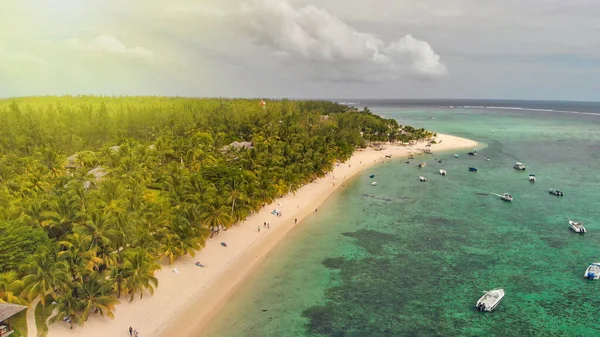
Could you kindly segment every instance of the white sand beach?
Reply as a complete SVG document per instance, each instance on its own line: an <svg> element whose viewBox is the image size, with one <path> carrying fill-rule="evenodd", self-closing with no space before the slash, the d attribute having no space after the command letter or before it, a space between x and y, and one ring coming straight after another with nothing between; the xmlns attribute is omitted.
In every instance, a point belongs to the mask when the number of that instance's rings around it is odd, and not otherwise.
<svg viewBox="0 0 600 337"><path fill-rule="evenodd" d="M274 246L294 227L302 225L302 219L319 208L328 196L353 176L371 166L384 160L386 155L391 155L392 159L406 158L409 152L416 154L427 145L422 142L413 146L387 146L382 152L369 149L358 151L346 162L337 166L328 175L301 188L294 194L289 194L268 205L242 222L208 240L205 247L193 257L187 256L170 265L163 263L163 269L156 274L160 283L153 296L146 294L130 303L127 298L122 298L122 303L116 306L115 319L92 315L83 327L76 326L72 331L67 323L59 321L49 327L48 337L78 336L93 337L118 336L129 336L128 330L130 326L138 331L140 337L158 336L202 336L203 328L233 294L238 286L246 279ZM443 142L431 145L432 152L456 149L472 149L478 147L478 142L449 135L438 134L437 140ZM275 208L283 213L281 217L270 214ZM263 227L264 222L271 224L269 229ZM203 264L205 268L194 265L198 261ZM227 242L227 247L221 246L221 242Z"/></svg>

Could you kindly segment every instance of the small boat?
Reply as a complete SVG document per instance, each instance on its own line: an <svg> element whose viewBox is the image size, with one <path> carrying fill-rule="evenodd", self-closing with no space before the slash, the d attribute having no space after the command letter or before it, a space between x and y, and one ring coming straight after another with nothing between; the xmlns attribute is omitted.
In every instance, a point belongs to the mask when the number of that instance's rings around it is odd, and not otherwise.
<svg viewBox="0 0 600 337"><path fill-rule="evenodd" d="M500 196L500 198L504 201L511 202L513 201L513 197L509 193L505 193Z"/></svg>
<svg viewBox="0 0 600 337"><path fill-rule="evenodd" d="M436 118L433 116L430 118L433 120Z"/></svg>
<svg viewBox="0 0 600 337"><path fill-rule="evenodd" d="M472 172L477 172L477 168L471 167L469 167L469 171Z"/></svg>
<svg viewBox="0 0 600 337"><path fill-rule="evenodd" d="M522 163L518 162L516 162L513 166L514 169L522 171L526 170L526 168Z"/></svg>
<svg viewBox="0 0 600 337"><path fill-rule="evenodd" d="M426 165L426 163L422 163L417 166L420 168L427 166Z"/></svg>
<svg viewBox="0 0 600 337"><path fill-rule="evenodd" d="M439 161L438 159L438 163L442 163L442 162L441 158Z"/></svg>
<svg viewBox="0 0 600 337"><path fill-rule="evenodd" d="M505 294L503 289L495 289L490 291L486 291L484 295L478 300L476 305L476 309L481 312L490 312L494 310L499 304L503 298Z"/></svg>
<svg viewBox="0 0 600 337"><path fill-rule="evenodd" d="M487 161L490 161L490 158L489 157L485 157L486 162Z"/></svg>
<svg viewBox="0 0 600 337"><path fill-rule="evenodd" d="M386 157L384 158L388 158L388 159L393 157L391 156L393 155L389 154L384 156Z"/></svg>
<svg viewBox="0 0 600 337"><path fill-rule="evenodd" d="M442 176L445 176L447 174L446 170L440 169L439 171Z"/></svg>
<svg viewBox="0 0 600 337"><path fill-rule="evenodd" d="M586 233L586 230L582 222L580 222L569 220L569 223L570 227L573 231L577 233L584 234Z"/></svg>
<svg viewBox="0 0 600 337"><path fill-rule="evenodd" d="M558 190L551 188L549 190L550 195L551 194L557 196L564 196L564 193Z"/></svg>
<svg viewBox="0 0 600 337"><path fill-rule="evenodd" d="M371 184L372 186L376 186L377 184L377 182L372 182Z"/></svg>
<svg viewBox="0 0 600 337"><path fill-rule="evenodd" d="M459 154L455 154L454 156L455 158L459 158Z"/></svg>
<svg viewBox="0 0 600 337"><path fill-rule="evenodd" d="M530 174L528 178L529 181L535 183L536 181L536 176L534 174Z"/></svg>
<svg viewBox="0 0 600 337"><path fill-rule="evenodd" d="M373 178L376 176L373 174L368 177Z"/></svg>
<svg viewBox="0 0 600 337"><path fill-rule="evenodd" d="M419 179L421 182L426 182L427 180L424 176L420 176Z"/></svg>
<svg viewBox="0 0 600 337"><path fill-rule="evenodd" d="M409 159L414 159L414 155L411 154L408 158Z"/></svg>
<svg viewBox="0 0 600 337"><path fill-rule="evenodd" d="M475 156L478 154L475 152L469 152L468 155Z"/></svg>
<svg viewBox="0 0 600 337"><path fill-rule="evenodd" d="M596 280L600 278L600 262L596 262L598 263L593 263L589 265L585 272L584 277L590 280Z"/></svg>
<svg viewBox="0 0 600 337"><path fill-rule="evenodd" d="M409 161L404 162L407 164L408 164L411 162Z"/></svg>

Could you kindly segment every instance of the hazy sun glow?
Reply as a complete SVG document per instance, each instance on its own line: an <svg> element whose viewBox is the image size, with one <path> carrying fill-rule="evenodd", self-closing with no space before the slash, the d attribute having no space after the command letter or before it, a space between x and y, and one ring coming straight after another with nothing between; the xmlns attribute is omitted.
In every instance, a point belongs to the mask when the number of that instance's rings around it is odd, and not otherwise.
<svg viewBox="0 0 600 337"><path fill-rule="evenodd" d="M1 0L0 5L0 96L40 94L154 94L200 96L378 97L484 97L588 99L595 96L600 82L600 38L596 31L599 12L594 2L563 3L538 0L527 1L507 0L510 4L464 0L440 3L436 0L407 1L387 0L345 0L145 0ZM507 25L506 17L511 17L511 24Z"/></svg>

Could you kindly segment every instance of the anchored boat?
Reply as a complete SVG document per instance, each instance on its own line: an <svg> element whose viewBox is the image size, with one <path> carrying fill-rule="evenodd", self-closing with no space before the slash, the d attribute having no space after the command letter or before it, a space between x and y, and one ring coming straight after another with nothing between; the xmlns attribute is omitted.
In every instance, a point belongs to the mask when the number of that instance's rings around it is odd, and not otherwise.
<svg viewBox="0 0 600 337"><path fill-rule="evenodd" d="M514 169L522 171L526 170L526 167L520 162L516 162L513 166Z"/></svg>
<svg viewBox="0 0 600 337"><path fill-rule="evenodd" d="M481 312L490 312L494 310L498 306L500 302L503 298L505 294L503 289L495 289L490 291L486 291L484 295L478 300L476 305L476 309Z"/></svg>
<svg viewBox="0 0 600 337"><path fill-rule="evenodd" d="M426 182L427 180L424 176L420 176L419 179L421 182Z"/></svg>
<svg viewBox="0 0 600 337"><path fill-rule="evenodd" d="M577 233L584 234L586 233L586 230L582 222L580 222L574 221L569 219L569 223L570 227L573 231Z"/></svg>
<svg viewBox="0 0 600 337"><path fill-rule="evenodd" d="M440 169L439 171L442 176L445 176L447 174L446 170Z"/></svg>
<svg viewBox="0 0 600 337"><path fill-rule="evenodd" d="M585 272L584 277L590 280L596 280L600 278L600 262L596 262L598 263L593 263L589 265Z"/></svg>
<svg viewBox="0 0 600 337"><path fill-rule="evenodd" d="M529 181L533 183L535 183L536 179L536 176L534 174L530 174L528 178Z"/></svg>
<svg viewBox="0 0 600 337"><path fill-rule="evenodd" d="M469 171L472 172L477 172L477 168L471 167L469 167Z"/></svg>
<svg viewBox="0 0 600 337"><path fill-rule="evenodd" d="M420 168L427 166L426 165L426 163L422 163L417 166Z"/></svg>
<svg viewBox="0 0 600 337"><path fill-rule="evenodd" d="M564 193L558 190L551 188L549 190L550 195L551 194L557 196L564 196Z"/></svg>

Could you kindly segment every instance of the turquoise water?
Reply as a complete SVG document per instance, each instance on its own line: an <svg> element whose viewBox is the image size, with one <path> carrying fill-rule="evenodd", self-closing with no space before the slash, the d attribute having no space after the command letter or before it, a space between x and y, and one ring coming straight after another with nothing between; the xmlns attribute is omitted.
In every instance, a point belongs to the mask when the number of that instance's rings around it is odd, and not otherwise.
<svg viewBox="0 0 600 337"><path fill-rule="evenodd" d="M527 336L591 336L600 331L600 323L597 319L600 283L586 280L582 276L589 263L600 261L600 175L596 171L600 165L600 117L538 112L527 112L395 108L373 109L374 112L399 119L401 123L466 137L487 144L476 157L467 156L465 150L457 160L452 153L436 154L428 159L426 168L416 168L420 158L406 165L403 160L378 166L349 182L278 245L262 265L219 314L207 334L211 336ZM504 287L507 296L493 313L478 313L473 307L483 290ZM589 233L583 236L569 232L567 218L583 221ZM511 204L485 192L510 193L516 198ZM546 192L552 187L565 191L565 198L554 198ZM527 172L518 172L511 167L517 160L527 165ZM371 186L368 174L377 174L378 187ZM537 184L527 182L528 173L537 174ZM440 167L448 171L446 178L437 174ZM418 182L419 175L426 175L428 183ZM470 165L479 168L477 173L467 172ZM444 159L441 165L433 157Z"/></svg>

